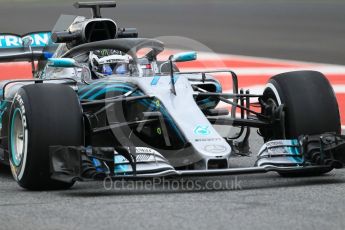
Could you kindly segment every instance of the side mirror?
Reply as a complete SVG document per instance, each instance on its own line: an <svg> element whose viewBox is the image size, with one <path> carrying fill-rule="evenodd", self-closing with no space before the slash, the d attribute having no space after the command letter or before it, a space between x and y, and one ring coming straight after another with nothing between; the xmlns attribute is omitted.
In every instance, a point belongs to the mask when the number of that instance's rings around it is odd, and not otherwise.
<svg viewBox="0 0 345 230"><path fill-rule="evenodd" d="M183 52L185 53L180 53L173 55L172 54L169 58L170 61L175 62L181 62L192 61L197 59L197 53L195 52Z"/></svg>
<svg viewBox="0 0 345 230"><path fill-rule="evenodd" d="M170 67L171 87L171 91L175 96L176 94L175 82L174 77L173 62L181 62L192 61L197 59L197 53L195 52L183 52L185 53L180 53L173 55L172 55L169 57Z"/></svg>
<svg viewBox="0 0 345 230"><path fill-rule="evenodd" d="M56 67L69 68L79 67L78 63L73 59L71 58L49 58L48 61L48 66L52 67Z"/></svg>

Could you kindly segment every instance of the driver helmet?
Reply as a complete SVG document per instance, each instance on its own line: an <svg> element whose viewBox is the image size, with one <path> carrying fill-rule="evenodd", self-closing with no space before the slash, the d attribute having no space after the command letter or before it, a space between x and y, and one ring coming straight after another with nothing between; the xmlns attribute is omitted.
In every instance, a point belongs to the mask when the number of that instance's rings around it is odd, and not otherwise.
<svg viewBox="0 0 345 230"><path fill-rule="evenodd" d="M122 54L122 52L109 50L100 50L98 51L94 51L90 52L89 59L90 64L93 72L98 78L102 78L113 74L128 74L130 71L130 63L132 59L129 55L125 54Z"/></svg>

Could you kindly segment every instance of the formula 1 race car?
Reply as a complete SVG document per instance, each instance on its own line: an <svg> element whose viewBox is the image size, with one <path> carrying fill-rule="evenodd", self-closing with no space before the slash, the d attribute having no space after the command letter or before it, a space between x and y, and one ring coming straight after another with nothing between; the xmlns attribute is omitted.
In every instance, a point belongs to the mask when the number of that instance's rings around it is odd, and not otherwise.
<svg viewBox="0 0 345 230"><path fill-rule="evenodd" d="M82 17L62 17L52 31L33 33L23 36L4 34L0 49L0 62L31 61L34 79L1 81L0 148L0 160L10 165L13 176L20 186L31 190L54 189L67 189L77 181L112 179L133 179L175 176L199 176L275 172L285 176L304 176L319 175L344 166L345 160L345 138L341 135L341 127L338 106L333 89L323 74L313 71L300 71L284 73L271 77L262 94L251 94L247 91L239 90L237 76L232 70L222 70L199 72L180 72L174 62L194 61L198 57L194 51L171 55L167 61L157 61L157 55L165 49L163 43L154 39L139 38L135 29L118 27L114 20L102 18L100 8L116 6L113 2L75 3L77 8L91 8L94 16L89 19ZM249 152L248 139L252 128L256 128L266 142L259 151L255 165L244 168L231 168L232 156ZM233 86L233 93L222 93L222 86L213 75L217 73L228 74ZM233 136L222 136L214 127L235 127L239 131ZM220 109L216 106L221 102L228 104L230 109ZM253 97L258 101L253 103Z"/></svg>

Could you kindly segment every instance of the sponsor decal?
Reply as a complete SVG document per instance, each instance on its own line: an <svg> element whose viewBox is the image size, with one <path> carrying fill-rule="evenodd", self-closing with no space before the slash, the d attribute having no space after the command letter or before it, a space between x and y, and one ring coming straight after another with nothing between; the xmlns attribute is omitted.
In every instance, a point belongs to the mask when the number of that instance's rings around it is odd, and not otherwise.
<svg viewBox="0 0 345 230"><path fill-rule="evenodd" d="M268 148L287 145L294 145L298 146L298 141L296 140L297 141L293 140L274 140L276 141L271 141L266 143L266 145Z"/></svg>
<svg viewBox="0 0 345 230"><path fill-rule="evenodd" d="M142 153L145 154L160 154L155 150L150 148L144 147L136 147L136 153L138 154Z"/></svg>
<svg viewBox="0 0 345 230"><path fill-rule="evenodd" d="M156 161L156 156L162 156L155 150L150 148L144 147L136 147L136 159L137 163L143 162L147 162ZM129 164L129 162L126 158L121 155L116 154L114 157L115 167L116 169L116 166L123 166L123 164ZM126 170L128 170L128 166L125 167L127 167ZM123 167L122 168L123 170Z"/></svg>
<svg viewBox="0 0 345 230"><path fill-rule="evenodd" d="M0 48L21 48L23 47L22 42L22 37L14 35L0 35ZM28 36L32 38L33 42L31 46L34 47L42 47L47 46L52 44L52 42L50 38L51 37L51 33L41 32L43 33L35 33L27 35Z"/></svg>
<svg viewBox="0 0 345 230"><path fill-rule="evenodd" d="M21 112L22 114L22 118L23 128L26 129L27 129L26 114L24 103L23 99L22 98L19 94L16 94L15 100L19 103Z"/></svg>
<svg viewBox="0 0 345 230"><path fill-rule="evenodd" d="M206 136L210 134L211 133L209 129L208 130L209 126L207 125L197 125L194 129L194 134L199 135Z"/></svg>
<svg viewBox="0 0 345 230"><path fill-rule="evenodd" d="M220 138L199 138L194 140L196 141L194 142L199 142L214 141L219 141L222 139Z"/></svg>
<svg viewBox="0 0 345 230"><path fill-rule="evenodd" d="M221 153L225 152L227 148L225 146L221 145L206 145L204 148L205 151L212 153Z"/></svg>

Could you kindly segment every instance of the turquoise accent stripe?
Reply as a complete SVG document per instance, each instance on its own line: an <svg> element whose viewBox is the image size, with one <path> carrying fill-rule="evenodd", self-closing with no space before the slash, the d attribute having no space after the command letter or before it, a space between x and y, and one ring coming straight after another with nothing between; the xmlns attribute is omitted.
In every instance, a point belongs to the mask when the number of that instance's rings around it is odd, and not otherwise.
<svg viewBox="0 0 345 230"><path fill-rule="evenodd" d="M1 101L0 106L0 110L6 109L5 108L6 104L7 106L7 101Z"/></svg>
<svg viewBox="0 0 345 230"><path fill-rule="evenodd" d="M86 97L90 94L102 87L105 85L101 83L97 86L95 86L91 88L92 87L88 87L88 91L87 91L80 96L80 99L84 99ZM85 88L83 89L79 91L83 91L87 89ZM90 86L92 86L91 84Z"/></svg>
<svg viewBox="0 0 345 230"><path fill-rule="evenodd" d="M160 78L160 76L154 76L153 80L151 81L151 85L157 85L158 82Z"/></svg>
<svg viewBox="0 0 345 230"><path fill-rule="evenodd" d="M293 148L291 147L287 147L289 155L290 154L295 154ZM288 157L292 162L297 163L296 159L293 157Z"/></svg>
<svg viewBox="0 0 345 230"><path fill-rule="evenodd" d="M100 95L111 92L126 92L130 91L130 89L126 89L117 87L114 87L110 88L105 88L99 91L88 98L88 99L92 100L97 98Z"/></svg>
<svg viewBox="0 0 345 230"><path fill-rule="evenodd" d="M134 87L132 85L127 83L123 83L122 81L110 81L112 82L104 81L98 81L94 82L88 85L84 85L79 87L79 92L83 91L87 91L94 88L95 87L99 87L94 85L100 85L98 86L104 85L102 86L106 85L110 86L111 85L126 85Z"/></svg>
<svg viewBox="0 0 345 230"><path fill-rule="evenodd" d="M123 156L119 155L115 156L114 157L114 161L115 165L114 170L115 175L117 173L124 173L129 171L129 165L127 164L121 164L125 158Z"/></svg>
<svg viewBox="0 0 345 230"><path fill-rule="evenodd" d="M212 107L214 107L215 106L217 101L214 99L210 99L213 97L209 97L207 98L197 102L198 106L202 109L206 109ZM222 89L221 85L216 82L215 87L216 85L216 91L214 92L218 93L221 93Z"/></svg>
<svg viewBox="0 0 345 230"><path fill-rule="evenodd" d="M93 86L98 84L101 85L105 84L106 83L102 82L97 81L97 82L92 83L88 85L83 85L79 87L79 92L86 90L88 90Z"/></svg>
<svg viewBox="0 0 345 230"><path fill-rule="evenodd" d="M125 93L134 89L135 88L131 85L127 84L112 84L103 88L97 92L93 92L96 91L92 89L81 96L80 95L80 99L84 99L94 100L99 96L106 93L111 92L120 92ZM141 104L148 108L148 110L154 110L158 109L162 114L165 119L166 119L168 124L175 132L178 136L181 141L185 141L185 139L176 125L174 121L170 115L162 105L159 106L159 109L155 103L153 103L152 99L143 99L138 101ZM144 95L141 91L137 91L132 94L134 96L140 96Z"/></svg>
<svg viewBox="0 0 345 230"><path fill-rule="evenodd" d="M58 67L66 68L75 67L76 65L76 61L74 59L70 58L49 58L48 60L48 64L49 66Z"/></svg>
<svg viewBox="0 0 345 230"><path fill-rule="evenodd" d="M289 153L293 155L296 155L296 157L289 157L290 160L295 163L299 164L303 163L303 158L297 155L301 154L299 152L299 151L298 147L289 147L287 148ZM294 145L299 145L298 140L294 139L295 140L291 140L291 144Z"/></svg>
<svg viewBox="0 0 345 230"><path fill-rule="evenodd" d="M124 84L113 84L105 86L105 84L101 84L101 85L91 88L91 89L80 96L80 99L84 99L87 97L88 97L87 99L93 99L102 94L103 93L111 92L108 90L111 88L119 88L121 87L129 89L125 92L132 90L134 87L130 85ZM100 91L96 92L94 92L98 90ZM96 95L98 96L93 96ZM122 90L121 92L123 92ZM102 87L104 88L101 88ZM95 94L92 94L93 93Z"/></svg>
<svg viewBox="0 0 345 230"><path fill-rule="evenodd" d="M173 56L173 61L180 62L192 61L197 59L197 53L194 51L190 51L192 52L187 52L176 54Z"/></svg>

